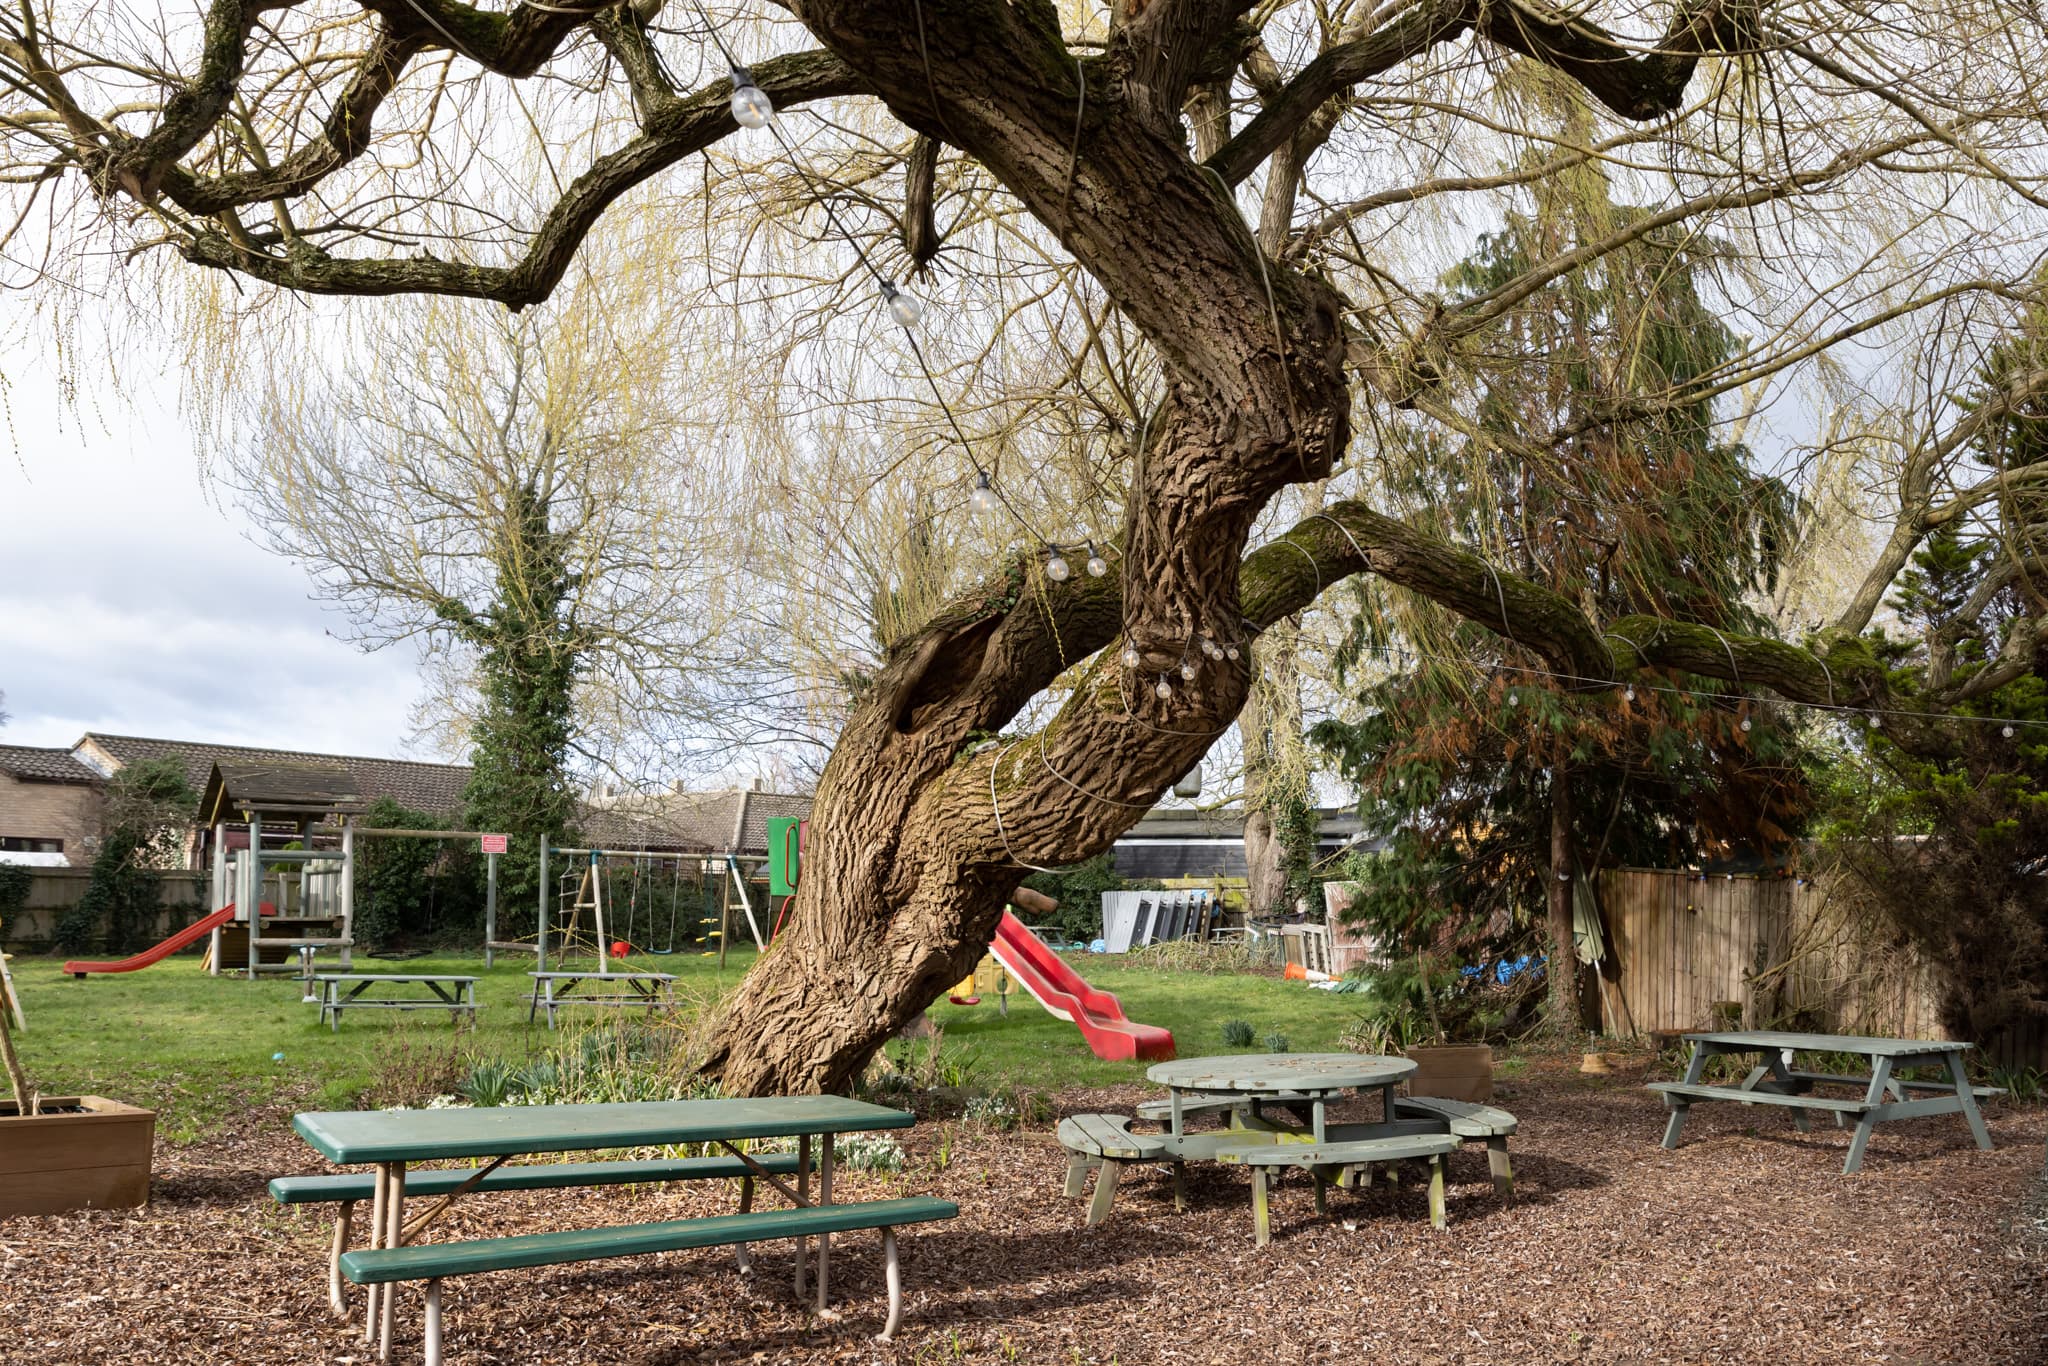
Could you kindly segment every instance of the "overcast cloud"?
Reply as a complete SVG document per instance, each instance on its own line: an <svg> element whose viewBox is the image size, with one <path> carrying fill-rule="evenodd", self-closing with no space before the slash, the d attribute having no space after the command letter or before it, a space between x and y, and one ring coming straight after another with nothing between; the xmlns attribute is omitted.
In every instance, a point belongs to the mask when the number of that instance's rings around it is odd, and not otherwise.
<svg viewBox="0 0 2048 1366"><path fill-rule="evenodd" d="M191 430L177 413L175 376L139 377L135 393L100 399L98 415L64 412L47 369L22 348L0 348L0 369L8 378L6 425L0 427L0 689L11 717L0 743L69 746L85 730L388 757L436 757L407 750L407 712L418 690L417 657L404 647L366 655L346 641L345 621L313 602L303 570L252 543L240 510L213 505L199 475Z"/></svg>

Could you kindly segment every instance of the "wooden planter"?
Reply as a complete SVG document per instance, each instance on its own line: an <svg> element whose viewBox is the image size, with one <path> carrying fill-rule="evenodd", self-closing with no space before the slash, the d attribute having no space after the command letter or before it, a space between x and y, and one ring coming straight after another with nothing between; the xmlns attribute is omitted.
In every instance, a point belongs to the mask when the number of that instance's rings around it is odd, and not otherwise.
<svg viewBox="0 0 2048 1366"><path fill-rule="evenodd" d="M1486 1045L1411 1047L1405 1055L1419 1065L1409 1084L1410 1094L1415 1095L1484 1103L1492 1097L1493 1087L1491 1047Z"/></svg>
<svg viewBox="0 0 2048 1366"><path fill-rule="evenodd" d="M44 1113L22 1117L11 1100L0 1101L0 1217L141 1206L148 1203L155 1113L96 1096L43 1098Z"/></svg>

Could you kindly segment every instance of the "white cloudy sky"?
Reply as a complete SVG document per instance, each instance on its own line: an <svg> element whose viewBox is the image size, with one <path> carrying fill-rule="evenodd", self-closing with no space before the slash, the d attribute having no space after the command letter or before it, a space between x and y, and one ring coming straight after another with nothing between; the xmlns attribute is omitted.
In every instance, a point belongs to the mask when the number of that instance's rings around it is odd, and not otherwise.
<svg viewBox="0 0 2048 1366"><path fill-rule="evenodd" d="M344 639L345 623L310 599L310 584L301 569L253 544L241 513L212 499L200 476L191 429L179 416L176 376L127 373L129 395L96 398L97 412L69 412L56 396L50 373L31 346L0 344L0 371L8 379L0 421L0 687L10 719L0 743L68 746L87 730L390 757L431 757L407 749L408 712L417 690L416 659L401 649L366 655Z"/></svg>

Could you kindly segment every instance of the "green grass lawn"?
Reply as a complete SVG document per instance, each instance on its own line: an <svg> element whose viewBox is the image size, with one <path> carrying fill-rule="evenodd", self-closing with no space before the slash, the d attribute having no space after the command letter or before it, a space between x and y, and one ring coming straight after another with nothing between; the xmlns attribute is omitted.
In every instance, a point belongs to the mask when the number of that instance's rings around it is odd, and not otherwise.
<svg viewBox="0 0 2048 1366"><path fill-rule="evenodd" d="M527 1059L560 1038L527 1021L528 959L503 959L487 972L480 958L448 955L390 962L358 957L358 971L477 974L481 1011L475 1031L455 1031L443 1012L364 1011L344 1016L339 1033L322 1026L295 978L208 977L185 955L136 973L72 980L56 958L16 958L11 962L30 1026L16 1041L32 1081L47 1094L90 1093L157 1107L165 1136L181 1143L200 1138L251 1104L280 1099L305 1108L345 1108L359 1103L382 1080L446 1072L451 1056ZM1120 966L1110 957L1083 955L1069 958L1093 984L1117 994L1131 1019L1172 1029L1183 1057L1227 1052L1219 1031L1227 1018L1248 1020L1258 1034L1285 1032L1294 1051L1327 1051L1357 1012L1356 998L1318 992L1274 977L1194 974ZM1003 1019L991 994L976 1008L936 1004L930 1018L943 1029L942 1055L967 1091L1061 1089L1142 1080L1145 1064L1097 1060L1072 1025L1055 1020L1019 991ZM688 954L636 959L634 964L678 975L680 998L705 1002L736 985L755 955L735 951L722 973L715 958ZM565 1018L592 1019L601 1012L585 1009Z"/></svg>
<svg viewBox="0 0 2048 1366"><path fill-rule="evenodd" d="M1261 1040L1274 1030L1287 1035L1291 1052L1336 1051L1338 1035L1359 1015L1359 998L1309 989L1301 983L1263 975L1191 973L1122 966L1115 956L1075 954L1064 957L1091 985L1115 994L1131 1020L1172 1030L1181 1057L1267 1050ZM972 1082L981 1086L1001 1083L1029 1089L1054 1090L1070 1086L1100 1086L1142 1080L1147 1064L1096 1059L1073 1025L1054 1019L1020 990L1011 1000L1008 1018L1000 1017L993 994L984 994L980 1006L957 1008L943 999L929 1011L932 1021L943 1027L946 1046L970 1052L977 1069ZM1248 1049L1232 1049L1223 1043L1221 1025L1234 1018L1252 1024L1256 1039Z"/></svg>

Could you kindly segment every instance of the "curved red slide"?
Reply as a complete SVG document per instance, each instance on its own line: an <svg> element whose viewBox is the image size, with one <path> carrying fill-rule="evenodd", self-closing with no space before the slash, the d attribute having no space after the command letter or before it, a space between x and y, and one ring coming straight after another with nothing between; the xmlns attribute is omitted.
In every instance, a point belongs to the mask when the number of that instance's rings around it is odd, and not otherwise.
<svg viewBox="0 0 2048 1366"><path fill-rule="evenodd" d="M123 973L145 968L186 947L235 918L236 906L230 903L154 946L126 959L109 961L68 961L63 966L63 971L82 979L89 973ZM274 914L274 908L267 901L259 907L262 914Z"/></svg>
<svg viewBox="0 0 2048 1366"><path fill-rule="evenodd" d="M1091 987L1028 927L1006 909L989 950L1001 966L1054 1016L1074 1023L1099 1059L1165 1061L1177 1056L1171 1031L1129 1021L1114 995Z"/></svg>

